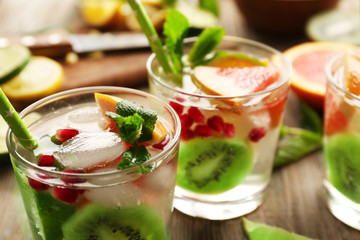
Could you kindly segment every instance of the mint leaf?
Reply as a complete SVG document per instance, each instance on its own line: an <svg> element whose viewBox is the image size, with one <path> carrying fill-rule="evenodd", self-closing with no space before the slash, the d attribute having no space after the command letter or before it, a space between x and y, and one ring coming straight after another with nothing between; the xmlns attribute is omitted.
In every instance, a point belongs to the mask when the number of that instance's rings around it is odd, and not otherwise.
<svg viewBox="0 0 360 240"><path fill-rule="evenodd" d="M322 135L318 133L303 129L297 128L293 128L282 126L280 133L282 139L279 144L279 145L274 161L274 167L277 168L284 165L295 161L318 149L322 146Z"/></svg>
<svg viewBox="0 0 360 240"><path fill-rule="evenodd" d="M210 52L217 48L221 41L225 33L224 29L221 27L212 27L204 30L199 36L197 40L192 48L189 53L188 60L192 65L192 66L196 66L199 65Z"/></svg>
<svg viewBox="0 0 360 240"><path fill-rule="evenodd" d="M218 5L217 0L200 0L199 3L201 8L202 8L211 12L216 16L219 16L219 9Z"/></svg>
<svg viewBox="0 0 360 240"><path fill-rule="evenodd" d="M304 128L311 130L317 133L322 134L323 130L323 127L321 118L317 112L303 101L301 101L300 104L300 110L302 114L302 121L301 123Z"/></svg>
<svg viewBox="0 0 360 240"><path fill-rule="evenodd" d="M157 114L156 112L151 110L145 109L141 106L133 102L125 100L120 101L122 102L118 102L116 112L119 115L125 117L133 115L136 113L144 120L141 133L138 142L142 142L146 141L151 140L152 136L152 133L155 127L155 124L157 120Z"/></svg>
<svg viewBox="0 0 360 240"><path fill-rule="evenodd" d="M137 145L132 147L131 147L126 151L123 153L122 157L122 161L119 163L117 168L120 170L136 166L141 164L145 162L151 158L151 156L144 145ZM147 168L141 167L140 172L141 170L142 173L150 171Z"/></svg>
<svg viewBox="0 0 360 240"><path fill-rule="evenodd" d="M186 17L177 10L173 9L167 13L166 20L164 24L164 28L163 33L166 38L165 41L166 46L169 53L174 66L177 71L182 72L183 64L181 59L183 54L183 41L186 36L189 29L190 25Z"/></svg>

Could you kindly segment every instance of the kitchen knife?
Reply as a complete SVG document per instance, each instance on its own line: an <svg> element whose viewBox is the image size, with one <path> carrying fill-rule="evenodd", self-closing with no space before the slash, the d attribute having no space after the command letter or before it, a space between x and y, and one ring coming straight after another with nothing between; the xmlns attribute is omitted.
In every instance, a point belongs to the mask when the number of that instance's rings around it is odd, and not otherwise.
<svg viewBox="0 0 360 240"><path fill-rule="evenodd" d="M149 48L148 40L144 34L139 32L129 32L107 33L85 34L70 34L64 31L56 31L54 32L46 32L41 34L25 35L17 37L0 37L0 48L15 43L24 45L30 48L34 55L43 55L52 57L65 55L68 52L73 51L79 54L95 51L127 50L134 49Z"/></svg>

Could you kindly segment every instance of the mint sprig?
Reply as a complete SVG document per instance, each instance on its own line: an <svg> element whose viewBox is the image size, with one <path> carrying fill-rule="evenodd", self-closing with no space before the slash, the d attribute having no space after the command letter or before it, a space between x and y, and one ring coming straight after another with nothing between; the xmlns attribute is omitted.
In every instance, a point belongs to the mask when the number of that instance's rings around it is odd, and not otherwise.
<svg viewBox="0 0 360 240"><path fill-rule="evenodd" d="M118 164L118 169L124 169L136 166L141 164L145 162L150 159L150 155L146 147L140 144L141 143L148 140L151 140L153 131L157 120L157 113L151 110L145 109L141 106L133 102L125 100L121 100L121 101L117 103L116 113L112 112L106 112L106 116L107 116L116 123L119 130L119 134L122 139L127 143L132 145L128 150L123 153L122 157L122 161ZM146 168L142 167L138 170L143 173L150 171Z"/></svg>

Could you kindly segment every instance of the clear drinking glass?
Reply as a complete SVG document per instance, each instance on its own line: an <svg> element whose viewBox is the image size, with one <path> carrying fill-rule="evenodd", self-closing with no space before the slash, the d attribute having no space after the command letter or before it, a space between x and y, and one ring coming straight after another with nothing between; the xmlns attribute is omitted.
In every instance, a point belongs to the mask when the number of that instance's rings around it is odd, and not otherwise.
<svg viewBox="0 0 360 240"><path fill-rule="evenodd" d="M235 218L255 210L263 201L265 191L271 176L273 165L273 161L289 87L289 79L291 68L289 63L280 52L268 46L257 42L236 37L226 36L218 49L232 54L247 55L242 58L256 59L278 69L279 73L278 80L263 90L253 93L224 96L207 94L202 87L193 83L192 78L192 69L188 69L189 74L184 74L182 87L177 86L170 80L171 76L163 74L154 54L149 58L147 64L150 92L168 102L180 116L182 128L177 177L177 186L175 192L175 208L188 215L216 220ZM186 39L184 50L188 52L196 38Z"/></svg>
<svg viewBox="0 0 360 240"><path fill-rule="evenodd" d="M344 72L344 55L339 55L328 64L326 69L327 79L327 89L325 102L324 125L324 158L326 178L324 181L326 192L326 200L329 208L333 215L343 222L355 228L360 230L360 134L360 97L353 94L345 89Z"/></svg>
<svg viewBox="0 0 360 240"><path fill-rule="evenodd" d="M161 100L147 93L131 89L115 87L89 87L62 92L42 99L23 110L20 114L33 136L39 141L40 145L34 152L27 151L19 144L10 130L7 136L7 143L15 174L22 197L34 239L68 240L77 239L122 239L126 236L136 239L170 239L169 227L172 214L180 131L180 125L179 118L171 107ZM101 117L93 93L107 94L134 102L146 108L158 112L158 119L168 131L167 136L168 142L161 147L147 146L151 156L150 160L138 166L117 170L117 164L112 161L101 163L83 170L63 170L55 169L57 162L52 166L47 166L46 162L38 163L36 155L40 152L44 155L54 154L57 146L50 141L50 137L56 129L76 129L91 136L95 132L104 132L101 125ZM95 136L89 140L84 140L86 143L64 152L70 158L75 156L81 165L90 159L94 161L116 148L107 149L103 144L106 140L100 140Z"/></svg>

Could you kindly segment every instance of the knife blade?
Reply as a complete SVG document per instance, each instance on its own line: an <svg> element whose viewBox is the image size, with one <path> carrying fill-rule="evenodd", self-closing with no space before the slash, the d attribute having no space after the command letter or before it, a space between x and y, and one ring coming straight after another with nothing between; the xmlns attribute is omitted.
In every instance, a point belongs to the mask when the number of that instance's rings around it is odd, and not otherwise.
<svg viewBox="0 0 360 240"><path fill-rule="evenodd" d="M56 31L54 32L47 32L39 34L26 35L20 36L0 37L0 48L5 47L10 44L21 44L29 47L33 54L49 56L53 57L65 55L68 52L73 51L79 54L95 51L104 51L123 50L147 48L150 46L145 35L139 32L127 32L91 34L84 33L78 34L71 34L64 31Z"/></svg>

